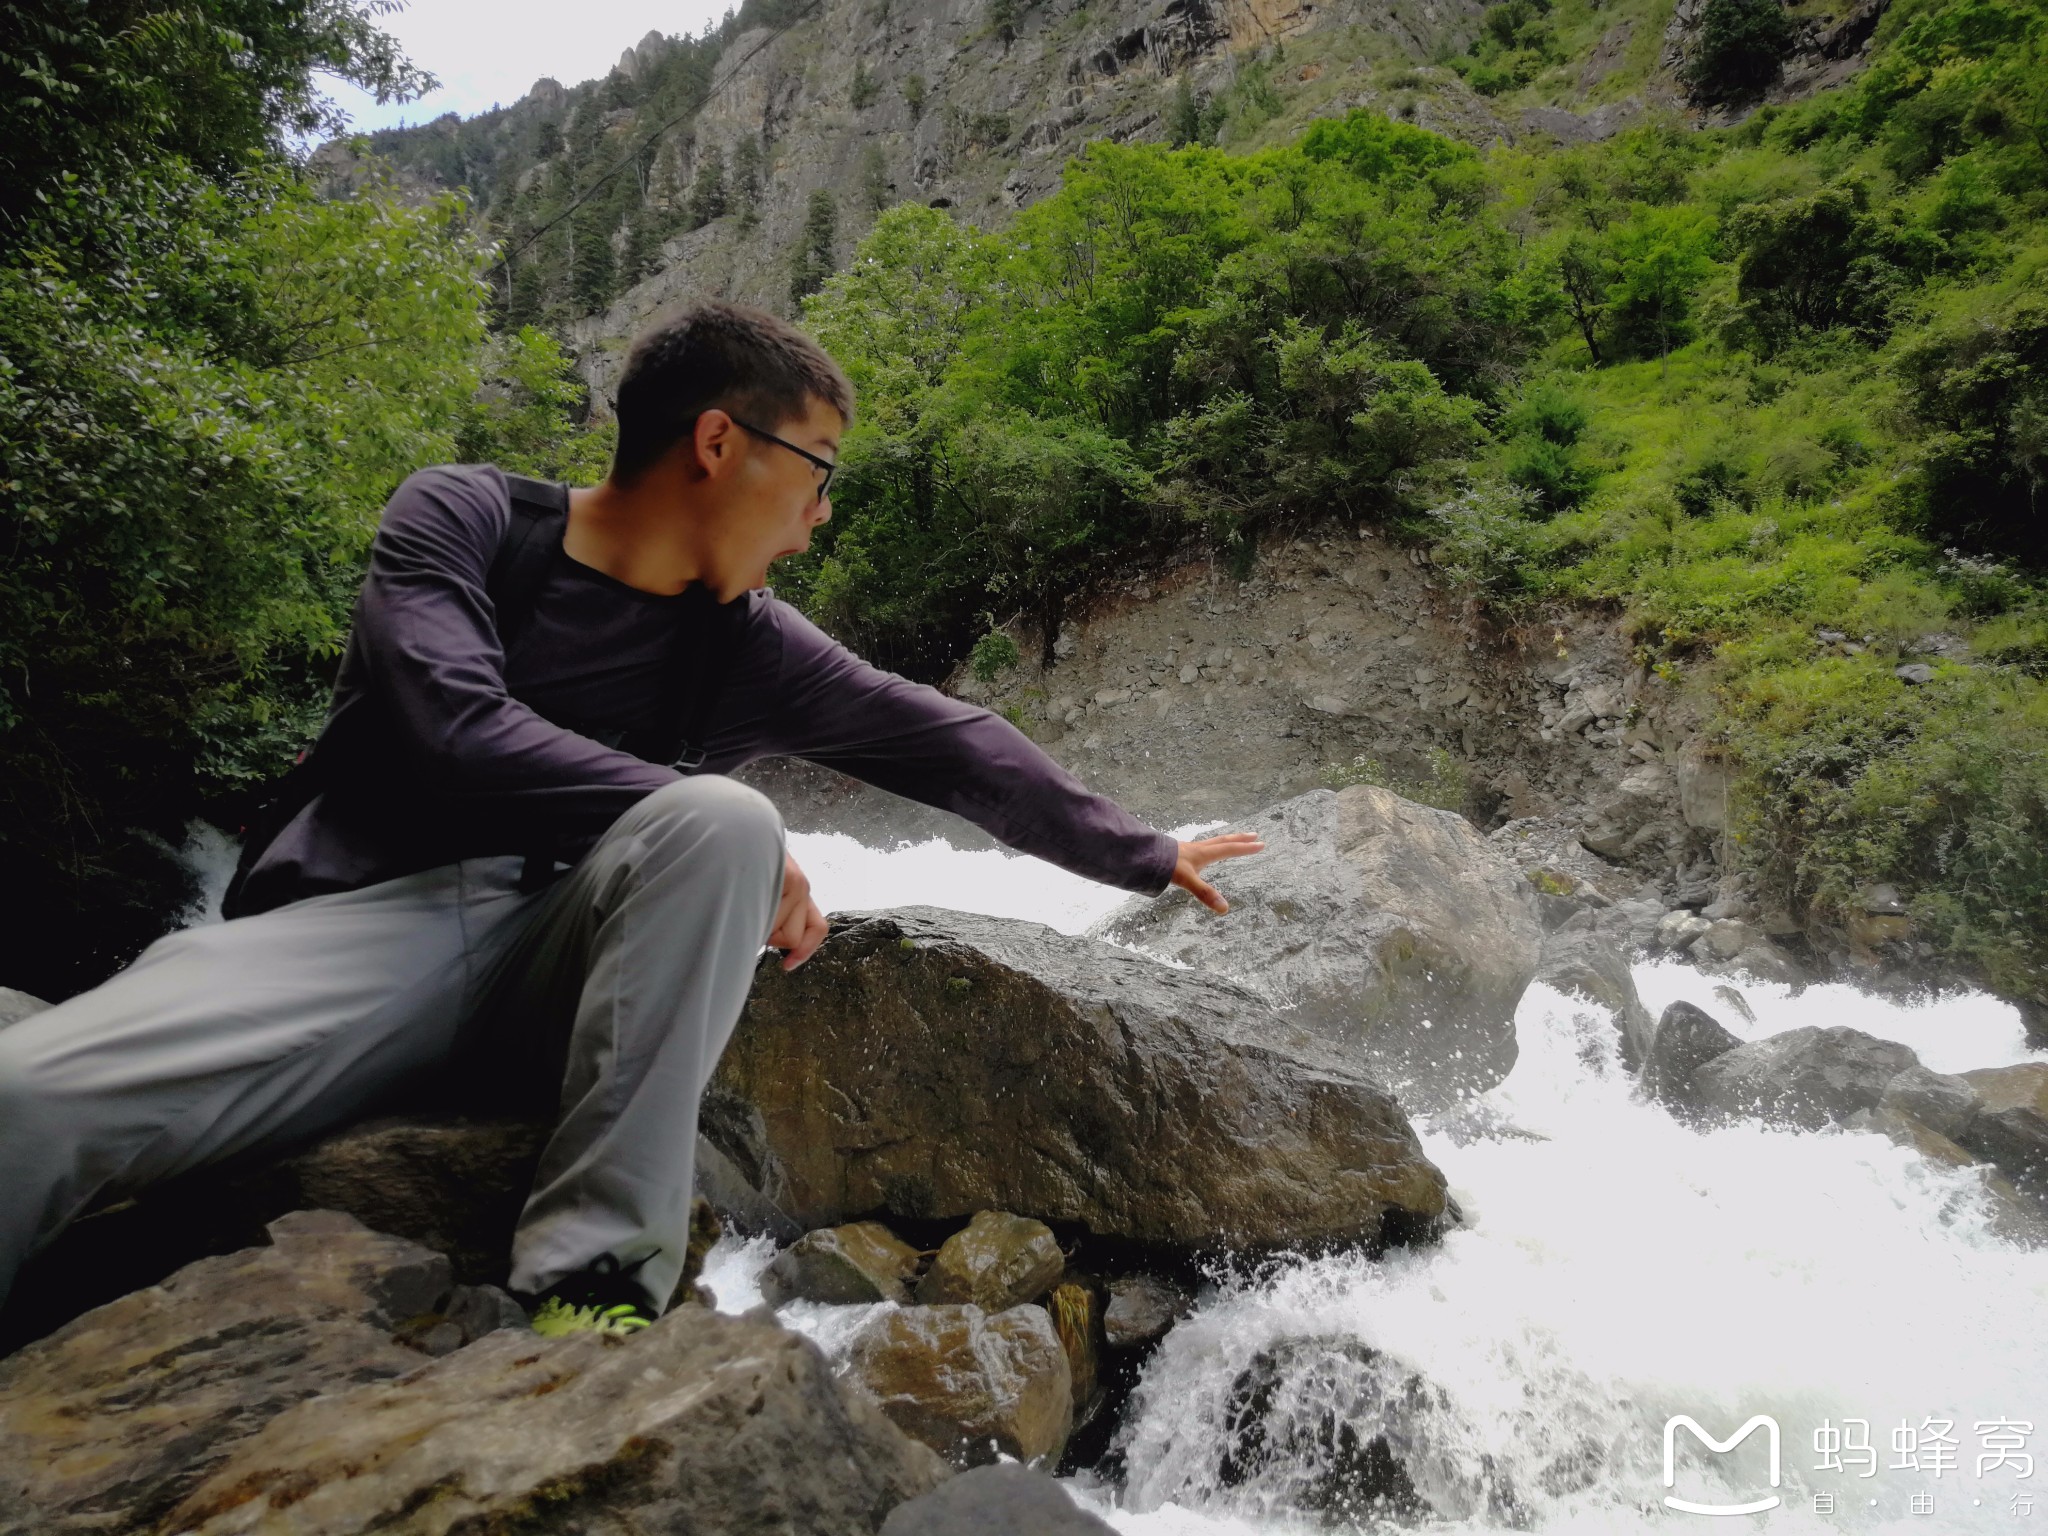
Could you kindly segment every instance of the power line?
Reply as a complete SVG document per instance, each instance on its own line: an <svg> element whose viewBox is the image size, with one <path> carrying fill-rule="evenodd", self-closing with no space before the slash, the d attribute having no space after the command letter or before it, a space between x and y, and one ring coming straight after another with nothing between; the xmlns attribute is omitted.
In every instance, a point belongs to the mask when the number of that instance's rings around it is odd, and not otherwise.
<svg viewBox="0 0 2048 1536"><path fill-rule="evenodd" d="M505 252L486 272L487 277L509 269L511 261L572 214L614 175L633 162L668 131L699 112L718 90L763 49L818 9L824 0L807 0L806 4L788 19L772 30L733 64L732 68L715 77L706 87L702 98L689 108L663 123L603 172L561 212L536 229L520 244Z"/></svg>

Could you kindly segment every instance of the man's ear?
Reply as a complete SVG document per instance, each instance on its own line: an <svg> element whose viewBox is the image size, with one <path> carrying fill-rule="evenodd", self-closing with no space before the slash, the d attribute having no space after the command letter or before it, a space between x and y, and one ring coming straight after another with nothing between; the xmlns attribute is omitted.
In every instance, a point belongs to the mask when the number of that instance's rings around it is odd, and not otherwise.
<svg viewBox="0 0 2048 1536"><path fill-rule="evenodd" d="M677 445L686 449L686 472L689 478L718 478L730 471L738 461L740 430L729 415L720 408L711 408L700 413L689 438Z"/></svg>

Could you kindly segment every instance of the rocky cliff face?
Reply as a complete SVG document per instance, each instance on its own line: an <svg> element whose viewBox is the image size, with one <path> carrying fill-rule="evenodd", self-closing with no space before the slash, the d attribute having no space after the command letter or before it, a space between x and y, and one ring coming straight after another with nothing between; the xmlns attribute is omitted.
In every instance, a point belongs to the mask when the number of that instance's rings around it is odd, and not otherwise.
<svg viewBox="0 0 2048 1536"><path fill-rule="evenodd" d="M1478 0L756 0L700 39L647 34L604 79L570 87L544 78L516 103L465 122L448 118L371 137L369 164L339 145L319 152L330 185L346 189L377 173L412 195L465 185L513 256L496 279L510 319L542 321L570 335L602 412L629 336L670 301L717 295L789 310L792 258L817 237L815 195L831 194L830 260L842 264L879 209L913 198L990 227L1057 188L1062 163L1090 142L1167 139L1171 106L1183 84L1204 109L1205 130L1233 149L1291 135L1308 119L1368 106L1474 143L1604 138L1652 111L1685 109L1677 79L1695 41L1706 0L1615 0L1572 22L1564 62L1529 89L1494 98L1476 94L1447 63L1472 43L1487 7ZM1796 43L1772 100L1810 94L1860 68L1883 0L1821 12L1811 2L1797 8Z"/></svg>

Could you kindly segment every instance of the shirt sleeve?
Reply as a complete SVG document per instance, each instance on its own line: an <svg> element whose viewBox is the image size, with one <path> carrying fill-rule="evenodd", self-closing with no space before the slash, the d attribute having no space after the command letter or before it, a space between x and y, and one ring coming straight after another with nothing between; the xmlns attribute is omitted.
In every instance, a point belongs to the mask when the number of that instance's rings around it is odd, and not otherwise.
<svg viewBox="0 0 2048 1536"><path fill-rule="evenodd" d="M351 654L392 729L416 784L471 829L505 828L525 839L583 840L601 831L645 794L679 777L676 772L557 726L508 694L494 609L486 588L487 573L510 520L509 502L496 469L440 467L410 476L391 498L375 538L355 617Z"/></svg>
<svg viewBox="0 0 2048 1536"><path fill-rule="evenodd" d="M1010 723L991 712L872 666L840 645L786 604L769 604L782 643L764 735L771 753L804 757L908 798L961 815L1005 844L1084 877L1144 895L1165 890L1178 858L1178 843L1083 784Z"/></svg>

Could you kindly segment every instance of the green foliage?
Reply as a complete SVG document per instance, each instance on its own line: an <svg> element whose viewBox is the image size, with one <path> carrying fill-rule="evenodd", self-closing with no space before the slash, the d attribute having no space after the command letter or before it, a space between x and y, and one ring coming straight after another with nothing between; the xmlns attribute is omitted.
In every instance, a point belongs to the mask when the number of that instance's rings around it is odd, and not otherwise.
<svg viewBox="0 0 2048 1536"><path fill-rule="evenodd" d="M879 96L881 86L868 69L865 58L859 58L856 62L849 94L849 103L855 112L865 111Z"/></svg>
<svg viewBox="0 0 2048 1536"><path fill-rule="evenodd" d="M693 179L688 199L686 228L699 228L724 215L728 207L728 195L724 154L718 146L712 144L704 151Z"/></svg>
<svg viewBox="0 0 2048 1536"><path fill-rule="evenodd" d="M1480 32L1464 57L1450 61L1479 94L1494 96L1527 84L1545 67L1561 58L1550 22L1551 0L1501 0L1482 13Z"/></svg>
<svg viewBox="0 0 2048 1536"><path fill-rule="evenodd" d="M358 10L344 7L204 5L173 14L136 7L10 7L34 45L0 44L0 65L38 78L38 100L12 99L15 166L43 179L0 252L0 504L10 558L0 569L0 879L37 897L14 931L9 980L57 996L92 980L158 932L182 882L157 851L204 805L236 812L316 729L378 508L409 469L472 451L545 472L588 465L567 424L581 397L554 343L531 332L485 341L487 247L471 237L460 198L402 203L371 185L359 197L326 199L265 147L319 118L307 71L346 65L371 84L418 81ZM247 27L228 56L225 27Z"/></svg>
<svg viewBox="0 0 2048 1536"><path fill-rule="evenodd" d="M1696 40L1680 74L1694 100L1707 104L1744 100L1755 95L1776 81L1794 41L1793 25L1780 0L1707 0Z"/></svg>
<svg viewBox="0 0 2048 1536"><path fill-rule="evenodd" d="M1014 640L1003 630L991 630L976 641L969 654L969 663L972 674L983 683L991 683L1004 672L1016 667L1021 660L1021 654Z"/></svg>
<svg viewBox="0 0 2048 1536"><path fill-rule="evenodd" d="M758 136L749 133L740 139L735 149L732 162L729 197L729 209L735 214L742 229L751 229L758 223L767 170L766 157Z"/></svg>
<svg viewBox="0 0 2048 1536"><path fill-rule="evenodd" d="M837 228L836 202L829 190L820 189L810 194L805 223L791 258L790 301L793 306L800 306L805 298L821 289L836 267L835 247Z"/></svg>
<svg viewBox="0 0 2048 1536"><path fill-rule="evenodd" d="M894 186L889 177L886 161L879 145L870 144L863 150L860 174L862 201L870 212L878 213L890 205L894 198Z"/></svg>
<svg viewBox="0 0 2048 1536"><path fill-rule="evenodd" d="M1537 544L1533 524L1540 510L1535 494L1517 485L1484 481L1428 509L1427 527L1432 540L1432 561L1454 586L1497 603L1508 602L1534 589Z"/></svg>
<svg viewBox="0 0 2048 1536"><path fill-rule="evenodd" d="M1812 663L1756 679L1735 698L1736 743L1748 770L1745 840L1774 895L1824 921L1846 922L1860 888L1881 879L1915 893L1911 912L1921 933L1949 953L1974 962L1991 983L2011 995L2038 998L2048 994L2048 757L2048 693L2034 680L1939 665L1934 682L1914 689L1899 684L1886 661L1865 657Z"/></svg>
<svg viewBox="0 0 2048 1536"><path fill-rule="evenodd" d="M2043 490L2048 487L2048 303L2028 296L2004 312L1931 328L1900 349L1897 365L1912 410L1928 430L1921 457L1917 520L1933 537L1979 551L2015 557L2048 569L2048 524L2042 516Z"/></svg>
<svg viewBox="0 0 2048 1536"><path fill-rule="evenodd" d="M922 74L913 73L905 78L900 89L914 125L920 122L927 97L927 86Z"/></svg>

